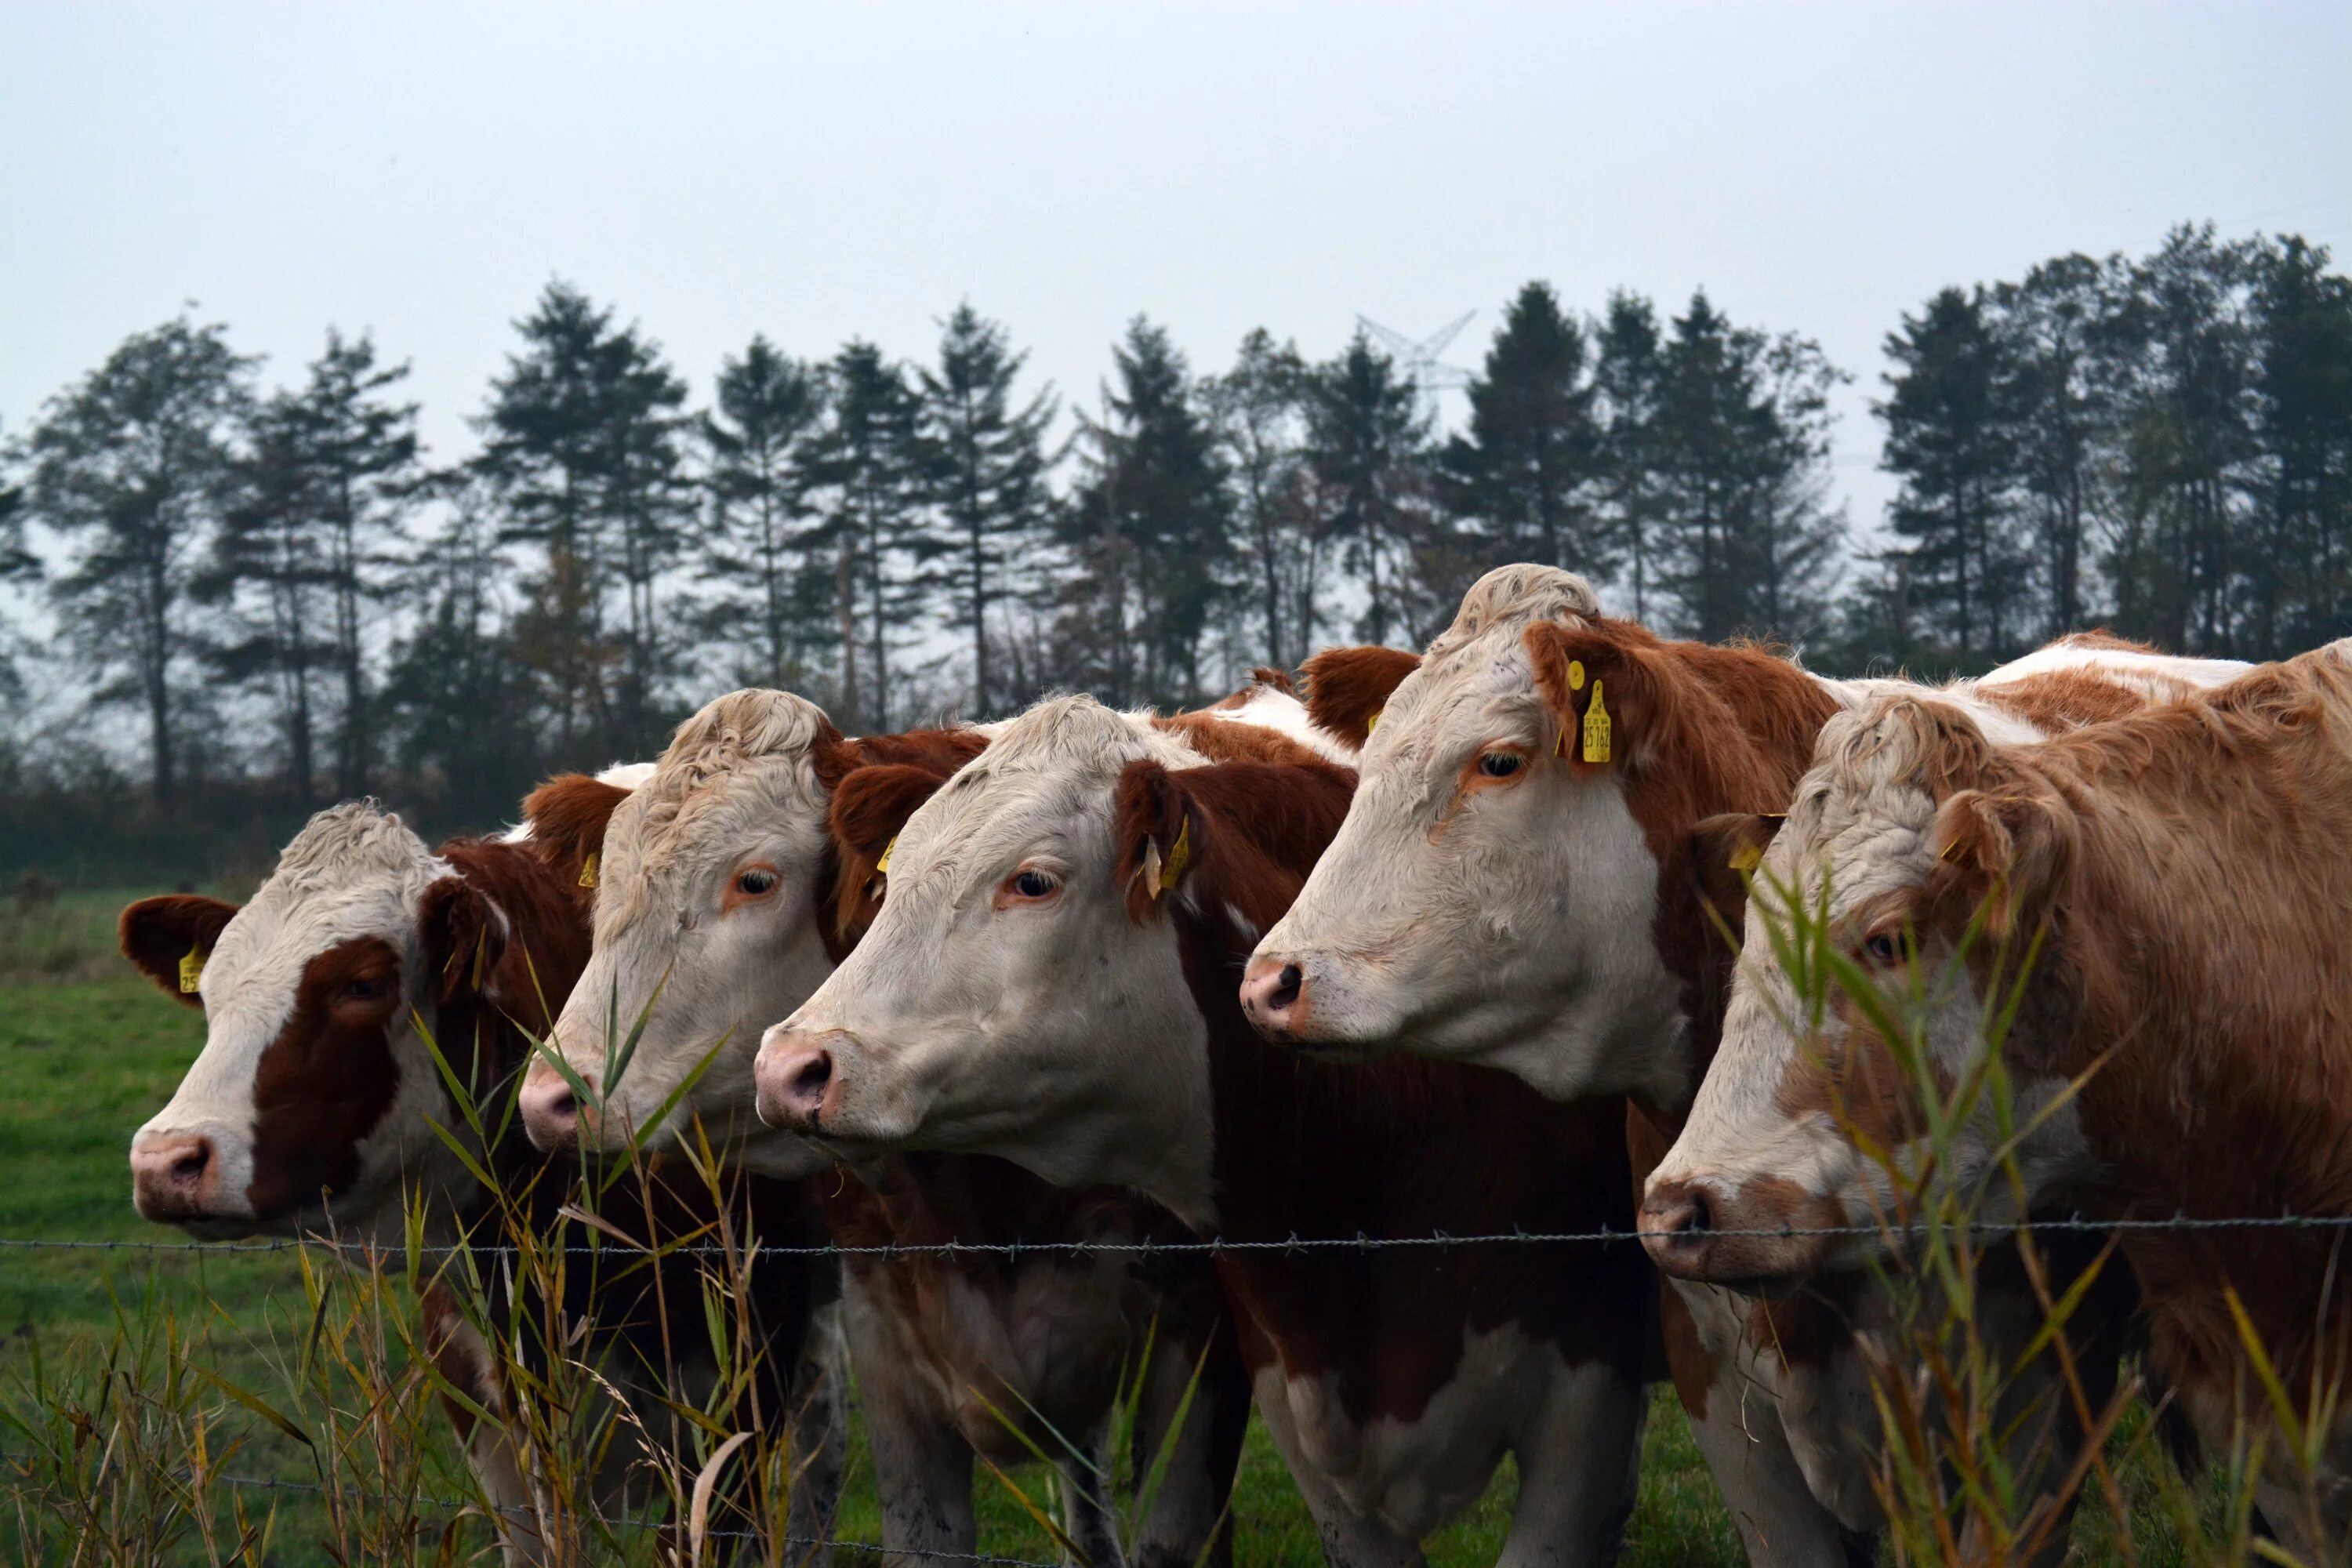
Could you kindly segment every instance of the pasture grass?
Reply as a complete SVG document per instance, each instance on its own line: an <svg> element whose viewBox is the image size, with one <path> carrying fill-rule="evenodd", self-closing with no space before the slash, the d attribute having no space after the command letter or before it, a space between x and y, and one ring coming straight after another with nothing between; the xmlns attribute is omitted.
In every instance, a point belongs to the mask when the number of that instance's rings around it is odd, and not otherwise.
<svg viewBox="0 0 2352 1568"><path fill-rule="evenodd" d="M129 1205L124 1154L131 1131L163 1102L202 1041L202 1017L123 970L89 979L89 951L101 940L110 951L113 898L65 896L44 918L38 940L66 982L0 984L0 1237L136 1241L178 1239L139 1220ZM303 1396L299 1350L312 1327L297 1256L281 1252L250 1257L0 1249L0 1450L22 1451L35 1406L89 1400L107 1358L140 1349L142 1374L162 1385L173 1362L204 1366L268 1403L297 1410ZM1641 1496L1622 1561L1638 1568L1739 1563L1738 1542L1670 1392L1655 1394L1645 1445ZM1322 1561L1311 1520L1260 1426L1253 1421L1235 1502L1238 1563L1245 1568L1307 1568ZM2204 1506L2164 1478L2148 1422L2137 1416L2114 1439L2133 1500L2137 1563L2161 1564L2191 1560L2166 1550L2171 1510ZM1500 1552L1517 1483L1507 1462L1481 1505L1429 1543L1430 1561L1443 1568L1493 1563ZM247 1504L271 1525L270 1563L326 1563L321 1502L315 1496L289 1491L247 1493ZM299 1483L316 1473L297 1443L215 1397L244 1445L217 1464L227 1473ZM1003 1487L982 1472L977 1481L982 1551L1046 1562L1057 1556L1052 1542ZM845 1539L878 1540L880 1525L863 1426L853 1426L851 1468L837 1532ZM420 1490L453 1497L465 1491L463 1461L436 1412L425 1412ZM2093 1506L2076 1531L2075 1563L2124 1563L2114 1527ZM16 1535L17 1505L47 1506L0 1463L0 1503ZM1043 1469L1016 1473L1016 1483L1041 1499L1048 1485ZM488 1548L488 1531L476 1521L462 1537L472 1554ZM386 1299L405 1307L408 1292L394 1283Z"/></svg>

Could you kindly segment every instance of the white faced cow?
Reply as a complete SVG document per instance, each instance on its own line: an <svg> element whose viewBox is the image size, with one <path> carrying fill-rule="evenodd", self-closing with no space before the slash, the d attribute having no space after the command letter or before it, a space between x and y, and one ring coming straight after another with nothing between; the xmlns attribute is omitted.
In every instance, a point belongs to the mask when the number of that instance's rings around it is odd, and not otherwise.
<svg viewBox="0 0 2352 1568"><path fill-rule="evenodd" d="M1505 1453L1517 1455L1520 1497L1502 1561L1512 1565L1608 1562L1632 1498L1652 1289L1630 1247L1495 1244L1285 1251L1285 1238L1592 1232L1628 1221L1622 1104L1552 1105L1501 1075L1427 1063L1339 1069L1267 1048L1241 1018L1232 984L1251 942L1285 907L1344 812L1353 775L1278 735L1120 714L1075 697L1033 708L918 808L898 835L875 924L830 980L762 1044L757 1072L762 1118L845 1151L909 1147L995 1153L1062 1183L1131 1183L1229 1243L1216 1259L1266 1423L1339 1563L1413 1564L1421 1539L1478 1499Z"/></svg>
<svg viewBox="0 0 2352 1568"><path fill-rule="evenodd" d="M1827 938L1886 993L1892 1016L1911 1016L1939 1082L1966 1085L1985 1067L1990 1019L2023 986L2000 1048L2014 1098L2006 1126L1986 1095L1939 1151L1938 1179L1979 1195L1990 1218L2052 1199L2110 1218L2352 1216L2352 641L2252 672L2204 698L2167 704L2032 745L1997 747L1966 712L1938 701L1895 698L1832 721L1763 858L1720 1050L1681 1135L1651 1180L1645 1222L1654 1257L1678 1277L1782 1285L1881 1247L1881 1237L1744 1237L1721 1230L1875 1226L1897 1211L1889 1164L1916 1172L1925 1153L1918 1107L1886 1041L1852 996L1833 989L1818 1018L1770 958L1768 929L1792 898L1827 914ZM2239 1323L2254 1332L2297 1415L2320 1422L2306 1474L2274 1435L2261 1447L2263 1513L2300 1562L2342 1562L2352 1524L2352 1422L2331 1394L2352 1364L2352 1312L2338 1284L2340 1230L2128 1230L2119 1237L2146 1296L2152 1365L2215 1457L2274 1426Z"/></svg>
<svg viewBox="0 0 2352 1568"><path fill-rule="evenodd" d="M1709 895L1736 919L1739 880L1693 834L1713 814L1784 810L1822 723L1847 706L1908 683L1826 681L1759 648L1663 641L1635 624L1603 617L1583 580L1549 568L1515 565L1491 573L1470 590L1454 624L1420 659L1391 650L1333 650L1309 664L1310 709L1326 727L1366 735L1360 785L1346 821L1290 910L1259 942L1241 990L1251 1018L1271 1039L1349 1058L1395 1051L1505 1068L1555 1099L1625 1091L1640 1110L1630 1129L1635 1176L1645 1176L1675 1131L1715 1044L1729 969ZM1883 1298L1754 1303L1692 1286L1669 1295L1666 1348L1698 1441L1757 1561L1836 1563L1879 1521L1870 1467L1877 1429L1865 1355ZM1946 689L2003 741L2018 741L2218 682L2242 666L2168 658L2097 637L2066 640L1990 677ZM1988 1300L1990 1331L2030 1334L2040 1320L2021 1282L2015 1300Z"/></svg>
<svg viewBox="0 0 2352 1568"><path fill-rule="evenodd" d="M206 1012L206 1043L168 1105L137 1132L130 1159L141 1214L208 1237L323 1234L398 1246L408 1205L422 1205L430 1241L457 1241L488 1200L435 1129L465 1129L425 1038L427 1033L469 1084L491 1127L523 1064L526 1028L543 1029L587 956L588 928L572 892L619 788L580 776L552 783L532 798L550 811L512 841L456 839L431 850L398 819L364 802L321 811L284 849L275 870L244 908L184 895L133 903L120 922L123 951L168 992ZM832 1279L790 1253L759 1258L751 1279L769 1358L750 1397L772 1411L797 1410L795 1454L809 1466L792 1500L802 1534L829 1519L843 1449L838 1371L828 1368L810 1317ZM566 1270L564 1312L589 1331L584 1351L621 1386L643 1394L664 1344L704 1344L695 1259L681 1258L600 1288L591 1269ZM509 1560L534 1560L555 1545L518 1434L451 1408L499 1519ZM446 1283L435 1282L423 1297L427 1340L450 1379L495 1413L505 1406L494 1363ZM567 1187L515 1131L471 1152L517 1198L551 1223ZM745 1228L790 1244L812 1233L805 1195L790 1184L751 1181L738 1194ZM659 1183L649 1196L614 1188L635 1228L657 1213L688 1228L709 1219L708 1200ZM656 1379L692 1393L716 1371L690 1349ZM617 1446L601 1495L615 1508L628 1500L631 1456ZM509 1271L485 1258L481 1277L502 1280ZM665 1322L665 1300L686 1315Z"/></svg>
<svg viewBox="0 0 2352 1568"><path fill-rule="evenodd" d="M849 1248L1067 1242L1113 1244L1089 1255L1039 1250L1021 1257L850 1254L845 1281L845 1318L881 1493L886 1546L947 1558L974 1551L973 1457L1011 1467L1041 1450L1060 1458L1070 1534L1098 1565L1118 1562L1121 1548L1100 1479L1122 1378L1152 1354L1137 1438L1148 1457L1170 1436L1196 1364L1203 1373L1138 1546L1141 1560L1180 1567L1231 1550L1220 1527L1249 1402L1212 1270L1202 1258L1144 1259L1121 1246L1181 1233L1166 1213L1119 1190L1060 1191L999 1160L921 1156L866 1161L815 1183L828 1232ZM879 889L876 862L914 804L982 749L986 732L964 727L845 740L803 699L754 689L720 696L686 722L648 781L613 813L594 890L594 952L558 1024L554 1046L604 1101L583 1109L561 1074L541 1062L521 1092L531 1136L546 1147L670 1141L698 1123L731 1159L774 1173L829 1169L836 1156L752 1118L752 1060L761 1028L802 1003L856 941ZM1255 724L1282 705L1303 726L1296 699L1251 689L1220 714ZM606 1066L628 1035L638 1038L625 1071L610 1082ZM1066 1454L1059 1433L1082 1445L1097 1463Z"/></svg>

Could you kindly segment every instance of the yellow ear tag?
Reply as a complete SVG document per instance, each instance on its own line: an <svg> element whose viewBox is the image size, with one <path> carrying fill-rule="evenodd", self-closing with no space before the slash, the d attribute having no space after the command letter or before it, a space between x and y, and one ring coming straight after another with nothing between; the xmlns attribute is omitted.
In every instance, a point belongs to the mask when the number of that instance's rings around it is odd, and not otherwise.
<svg viewBox="0 0 2352 1568"><path fill-rule="evenodd" d="M886 846L876 864L877 872L885 874L888 872L897 840L895 835Z"/></svg>
<svg viewBox="0 0 2352 1568"><path fill-rule="evenodd" d="M1366 721L1366 731L1368 738L1376 728L1384 709L1373 712Z"/></svg>
<svg viewBox="0 0 2352 1568"><path fill-rule="evenodd" d="M1571 660L1568 668L1567 679L1570 690L1580 690L1585 683L1586 674L1580 660Z"/></svg>
<svg viewBox="0 0 2352 1568"><path fill-rule="evenodd" d="M178 963L178 990L183 995L198 994L201 975L206 961L206 955L197 945L193 947Z"/></svg>
<svg viewBox="0 0 2352 1568"><path fill-rule="evenodd" d="M1731 869L1743 873L1754 871L1760 863L1761 848L1754 844L1745 844L1733 853L1728 861Z"/></svg>
<svg viewBox="0 0 2352 1568"><path fill-rule="evenodd" d="M597 854L592 851L584 859L576 884L583 889L593 889L598 886L597 867Z"/></svg>
<svg viewBox="0 0 2352 1568"><path fill-rule="evenodd" d="M1160 879L1159 887L1161 890L1173 889L1188 867L1192 852L1189 844L1189 816L1180 826L1180 833L1170 853Z"/></svg>
<svg viewBox="0 0 2352 1568"><path fill-rule="evenodd" d="M1593 693L1583 719L1581 757L1587 763L1607 763L1611 758L1612 723L1603 700L1603 682L1597 679L1593 682Z"/></svg>

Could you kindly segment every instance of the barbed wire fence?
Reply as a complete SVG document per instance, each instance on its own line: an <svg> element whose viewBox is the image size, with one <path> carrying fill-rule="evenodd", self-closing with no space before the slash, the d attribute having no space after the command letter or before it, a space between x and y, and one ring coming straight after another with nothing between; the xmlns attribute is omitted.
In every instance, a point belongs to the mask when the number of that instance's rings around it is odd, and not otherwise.
<svg viewBox="0 0 2352 1568"><path fill-rule="evenodd" d="M1458 1235L1443 1231L1405 1237L1232 1237L854 1244L691 1243L650 1248L615 1239L534 1249L580 1256L659 1252L662 1257L776 1258L962 1258L1119 1255L1144 1257L1278 1253L1298 1255L1497 1246L1639 1245L1641 1229L1603 1227L1582 1231L1489 1231ZM1993 1238L2031 1234L2352 1231L2352 1215L2196 1215L2094 1217L2077 1214L2008 1221L1929 1222L1828 1226L1707 1227L1708 1236L1764 1238L1873 1238L1885 1241L1940 1232ZM80 1252L187 1257L265 1255L308 1251L348 1259L516 1256L526 1250L510 1243L372 1244L317 1236L230 1241L0 1237L0 1252ZM183 1479L235 1489L340 1497L389 1506L437 1510L452 1517L503 1515L535 1523L531 1510L446 1497L395 1497L358 1487L231 1474L183 1472ZM702 1533L713 1541L760 1542L798 1551L841 1551L890 1557L921 1556L995 1568L1068 1568L1066 1563L992 1553L890 1547L881 1542L829 1536L807 1537L712 1527ZM680 1530L679 1521L657 1517L599 1516L598 1523L615 1531ZM0 1448L6 1482L22 1485L40 1456Z"/></svg>

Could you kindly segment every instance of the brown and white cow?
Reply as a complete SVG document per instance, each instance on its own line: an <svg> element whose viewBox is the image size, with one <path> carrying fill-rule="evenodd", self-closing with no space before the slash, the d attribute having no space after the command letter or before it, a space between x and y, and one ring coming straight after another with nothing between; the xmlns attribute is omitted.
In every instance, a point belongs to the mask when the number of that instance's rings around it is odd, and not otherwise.
<svg viewBox="0 0 2352 1568"><path fill-rule="evenodd" d="M1622 1091L1639 1107L1628 1128L1637 1180L1665 1150L1714 1050L1730 966L1707 897L1725 895L1722 868L1694 859L1693 830L1716 813L1781 811L1831 715L1906 681L1826 681L1761 648L1664 641L1637 625L1604 617L1583 580L1550 568L1516 565L1482 578L1423 659L1390 649L1332 650L1310 664L1310 710L1327 728L1366 734L1361 783L1346 822L1289 912L1259 943L1242 989L1250 1015L1270 1038L1349 1058L1395 1051L1504 1068L1555 1099ZM1834 1563L1879 1521L1870 1461L1877 1428L1867 1370L1889 1301L1844 1281L1805 1300L1762 1304L1688 1284L1667 1295L1666 1344L1686 1412L1753 1560ZM2070 639L1946 695L1972 708L1999 740L2016 742L2229 679L2242 665L2165 658L2101 637ZM2030 1335L2041 1318L2021 1279L2010 1299L1987 1293L1991 1331Z"/></svg>
<svg viewBox="0 0 2352 1568"><path fill-rule="evenodd" d="M1126 1245L1183 1237L1173 1216L1118 1189L1064 1191L1000 1160L934 1155L866 1161L814 1183L829 1234L848 1248L1092 1242L1109 1250L956 1257L854 1252L845 1258L845 1316L880 1488L886 1545L896 1552L951 1556L974 1551L973 1458L1008 1468L1042 1450L1059 1458L1070 1534L1097 1564L1117 1563L1122 1549L1101 1482L1121 1383L1151 1352L1137 1439L1155 1454L1182 1405L1196 1364L1203 1375L1137 1546L1139 1561L1176 1568L1229 1552L1229 1531L1220 1530L1249 1405L1212 1269L1202 1258L1134 1256ZM845 740L810 702L782 691L749 689L722 695L685 722L648 781L612 815L595 893L595 949L556 1026L553 1046L603 1101L584 1110L551 1065L535 1068L521 1094L532 1136L545 1146L667 1142L698 1123L730 1159L772 1173L826 1170L837 1157L753 1118L751 1063L761 1028L804 1001L861 932L875 906L876 862L913 806L986 743L985 732L966 727ZM638 1042L616 1084L604 1067L632 1032ZM1255 723L1275 702L1253 690L1237 695Z"/></svg>
<svg viewBox="0 0 2352 1568"><path fill-rule="evenodd" d="M1985 1065L1990 1021L2022 984L1999 1052L2011 1089L2005 1126L1987 1094L1939 1148L1940 1177L2000 1219L2045 1199L2077 1205L2098 1218L2352 1216L2352 862L2339 849L2352 838L2352 642L2341 642L2191 698L2027 746L1994 746L1968 713L1937 701L1897 698L1832 721L1763 859L1717 1064L1650 1187L1647 1216L1658 1261L1680 1276L1786 1281L1881 1245L1881 1237L1714 1236L1749 1226L1875 1226L1899 1211L1888 1166L1916 1168L1925 1141L1887 1041L1843 989L1831 988L1816 1027L1790 976L1762 956L1791 896L1827 916L1826 942L1886 993L1941 1084L1969 1083ZM2340 1562L2352 1536L2352 1422L2333 1394L2352 1367L2352 1309L2339 1287L2341 1230L2130 1230L2120 1236L2151 1318L2150 1361L2213 1455L2237 1451L2239 1420L2268 1438L2258 1496L2268 1522L2305 1562ZM2233 1317L2242 1309L2301 1421L2319 1423L2307 1476L2287 1456Z"/></svg>
<svg viewBox="0 0 2352 1568"><path fill-rule="evenodd" d="M1266 1047L1239 1014L1233 984L1250 945L1286 904L1346 810L1353 773L1280 738L1148 719L1071 697L1024 713L909 817L892 848L886 899L860 945L808 1003L766 1036L757 1067L761 1116L843 1149L926 1148L994 1153L1060 1180L1131 1182L1227 1245L1215 1258L1268 1429L1300 1486L1335 1563L1416 1563L1420 1540L1479 1498L1505 1453L1517 1456L1520 1485L1505 1563L1608 1562L1633 1493L1653 1285L1633 1247L1516 1244L1286 1248L1286 1240L1597 1231L1629 1220L1620 1104L1554 1105L1498 1073L1399 1060L1372 1069L1339 1069Z"/></svg>
<svg viewBox="0 0 2352 1568"><path fill-rule="evenodd" d="M575 775L536 792L534 820L507 840L458 838L432 850L398 818L364 801L322 811L284 848L272 873L243 908L193 895L144 899L123 911L122 951L166 991L206 1012L206 1042L167 1106L135 1134L131 1157L134 1200L142 1215L206 1237L317 1235L400 1247L405 1215L420 1205L428 1242L497 1245L470 1232L492 1202L436 1129L467 1129L433 1058L428 1034L482 1107L485 1126L511 1128L470 1152L532 1220L551 1225L570 1193L567 1164L539 1156L498 1110L523 1067L529 1030L543 1030L587 957L589 929L574 890L620 788ZM845 1452L839 1376L810 1321L835 1283L803 1256L767 1252L751 1263L749 1284L768 1358L736 1419L772 1424L793 1411L795 1461L806 1466L792 1499L795 1534L814 1534L830 1516ZM717 1368L691 1347L707 1344L698 1260L681 1256L614 1283L586 1264L565 1268L563 1313L590 1335L583 1355L631 1394L707 1391ZM537 1560L558 1533L533 1483L528 1437L512 1421L478 1424L454 1402L451 1411L500 1521L509 1560ZM494 1362L449 1283L466 1275L442 1269L423 1295L426 1338L450 1380L494 1413L507 1406ZM791 1245L814 1234L806 1195L793 1184L751 1180L733 1194L740 1230ZM628 1229L679 1234L713 1217L709 1198L656 1173L650 1193L612 1188ZM616 1447L598 1490L610 1506L641 1493L632 1466L663 1457ZM660 1401L647 1396L638 1413L647 1430L662 1431ZM478 1276L500 1282L512 1273L485 1255ZM676 1367L660 1367L664 1346L682 1347Z"/></svg>

